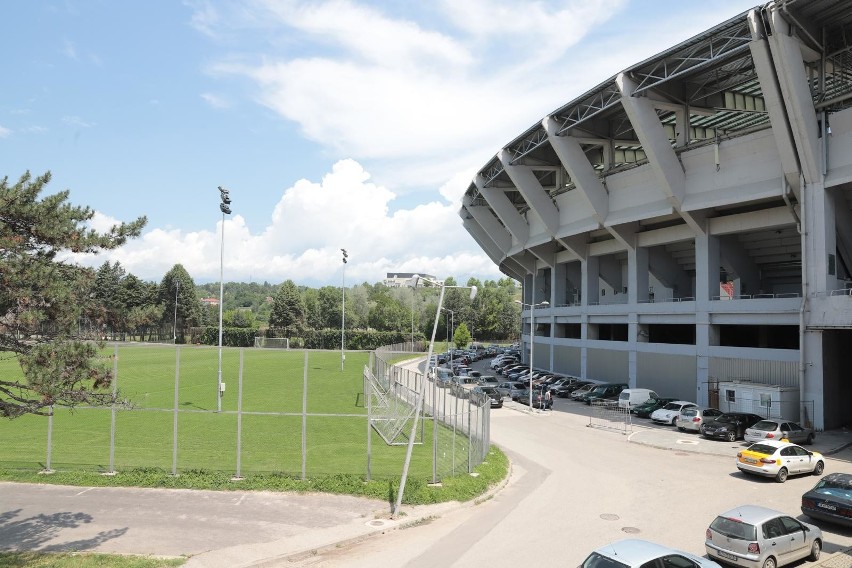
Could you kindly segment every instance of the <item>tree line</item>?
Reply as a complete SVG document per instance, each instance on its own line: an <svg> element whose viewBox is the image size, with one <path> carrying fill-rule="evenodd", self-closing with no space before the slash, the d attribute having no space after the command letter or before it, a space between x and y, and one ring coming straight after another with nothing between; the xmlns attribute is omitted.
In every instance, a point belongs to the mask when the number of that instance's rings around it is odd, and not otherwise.
<svg viewBox="0 0 852 568"><path fill-rule="evenodd" d="M339 332L342 326L349 332L392 332L404 340L431 338L437 306L439 289L435 286L389 287L381 283L364 283L345 288L330 286L315 288L297 285L292 279L279 284L228 282L223 287L222 324L228 336L227 345L252 345L254 336L285 337L299 342L324 330ZM96 305L84 320L89 332L100 334L102 339L161 341L171 338L180 343L215 343L206 328L218 328L219 308L219 283L196 285L186 269L179 263L166 273L160 282L145 282L126 272L119 262L106 263L96 270L91 293ZM467 290L447 287L437 330L438 339L446 339L462 322L476 340L503 340L515 337L518 331L519 310L515 300L518 294L514 281L506 277L497 281L470 279L464 285L478 287L478 295L472 301ZM451 277L445 280L445 286L457 286L455 279Z"/></svg>

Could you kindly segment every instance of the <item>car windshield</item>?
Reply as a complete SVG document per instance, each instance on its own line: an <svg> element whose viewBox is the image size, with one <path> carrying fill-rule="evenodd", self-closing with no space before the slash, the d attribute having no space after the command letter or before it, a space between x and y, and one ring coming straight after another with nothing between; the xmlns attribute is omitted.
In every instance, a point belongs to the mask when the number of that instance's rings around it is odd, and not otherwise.
<svg viewBox="0 0 852 568"><path fill-rule="evenodd" d="M777 427L777 423L772 421L762 420L751 427L751 429L765 431L774 431Z"/></svg>
<svg viewBox="0 0 852 568"><path fill-rule="evenodd" d="M717 416L715 420L718 422L727 423L734 423L736 418L732 415L722 414L722 415L718 417Z"/></svg>
<svg viewBox="0 0 852 568"><path fill-rule="evenodd" d="M711 523L710 528L727 537L740 540L752 541L756 540L756 527L736 519L719 516Z"/></svg>
<svg viewBox="0 0 852 568"><path fill-rule="evenodd" d="M662 408L665 410L680 410L682 405L681 404L673 403L668 403Z"/></svg>
<svg viewBox="0 0 852 568"><path fill-rule="evenodd" d="M595 393L604 393L607 389L607 387L605 386L599 386L597 387L596 387L590 392Z"/></svg>
<svg viewBox="0 0 852 568"><path fill-rule="evenodd" d="M592 552L586 559L581 566L581 568L629 568L627 564L622 563L607 557L603 556L596 552Z"/></svg>
<svg viewBox="0 0 852 568"><path fill-rule="evenodd" d="M697 409L691 408L690 409L686 409L681 412L681 415L688 417L692 417L697 415L698 413Z"/></svg>

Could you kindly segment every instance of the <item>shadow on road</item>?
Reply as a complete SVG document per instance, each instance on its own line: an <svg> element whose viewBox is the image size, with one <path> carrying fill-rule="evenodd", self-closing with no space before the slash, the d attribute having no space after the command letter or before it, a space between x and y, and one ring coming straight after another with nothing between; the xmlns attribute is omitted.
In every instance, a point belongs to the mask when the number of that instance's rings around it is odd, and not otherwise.
<svg viewBox="0 0 852 568"><path fill-rule="evenodd" d="M68 541L59 543L53 542L65 535L66 531L77 528L92 522L92 517L84 513L60 512L49 514L42 514L27 518L18 518L22 509L0 513L0 550L36 551L45 552L60 552L90 550L109 540L120 537L128 531L127 527L103 531L90 538Z"/></svg>

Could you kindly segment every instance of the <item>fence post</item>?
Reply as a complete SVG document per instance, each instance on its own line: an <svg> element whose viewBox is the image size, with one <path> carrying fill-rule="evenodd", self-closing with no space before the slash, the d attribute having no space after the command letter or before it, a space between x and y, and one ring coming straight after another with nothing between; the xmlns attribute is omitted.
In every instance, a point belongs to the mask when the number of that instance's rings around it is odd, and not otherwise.
<svg viewBox="0 0 852 568"><path fill-rule="evenodd" d="M49 409L48 420L47 443L46 466L42 473L53 473L52 466L52 435L53 425L54 407L52 404Z"/></svg>
<svg viewBox="0 0 852 568"><path fill-rule="evenodd" d="M177 473L178 434L179 391L180 357L180 346L176 346L176 352L175 375L173 419L173 446L172 475L176 477Z"/></svg>
<svg viewBox="0 0 852 568"><path fill-rule="evenodd" d="M468 449L468 473L471 473L472 447L473 438L471 428L471 414L472 414L470 398L468 398L467 401L468 405L467 412L467 427Z"/></svg>
<svg viewBox="0 0 852 568"><path fill-rule="evenodd" d="M240 355L238 381L237 421L237 449L236 474L232 479L232 481L242 480L241 471L241 440L243 385L243 374L244 348L240 348Z"/></svg>
<svg viewBox="0 0 852 568"><path fill-rule="evenodd" d="M115 472L114 467L115 439L116 417L116 407L115 400L117 392L118 372L118 343L115 343L114 347L113 376L112 382L113 390L112 388L113 401L111 409L110 449L109 452L109 468L107 473L112 476Z"/></svg>
<svg viewBox="0 0 852 568"><path fill-rule="evenodd" d="M369 370L365 368L364 375L364 385L367 413L367 435L366 478L367 482L371 480L371 452L372 424L371 409L372 385L367 374Z"/></svg>
<svg viewBox="0 0 852 568"><path fill-rule="evenodd" d="M303 398L302 421L302 430L301 434L302 442L302 463L301 476L302 480L306 480L306 461L307 441L306 437L307 419L307 399L308 377L308 351L304 350L304 364L303 373L304 377L303 382Z"/></svg>

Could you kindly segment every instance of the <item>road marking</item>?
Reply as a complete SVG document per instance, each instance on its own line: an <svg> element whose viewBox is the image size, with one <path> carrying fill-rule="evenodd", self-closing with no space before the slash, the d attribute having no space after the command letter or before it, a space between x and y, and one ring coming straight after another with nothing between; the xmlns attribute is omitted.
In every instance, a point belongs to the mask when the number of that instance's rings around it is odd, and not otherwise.
<svg viewBox="0 0 852 568"><path fill-rule="evenodd" d="M93 486L75 494L75 496L79 496L84 494L94 489Z"/></svg>
<svg viewBox="0 0 852 568"><path fill-rule="evenodd" d="M676 442L678 444L691 445L695 445L699 444L699 442L695 440L678 439Z"/></svg>

